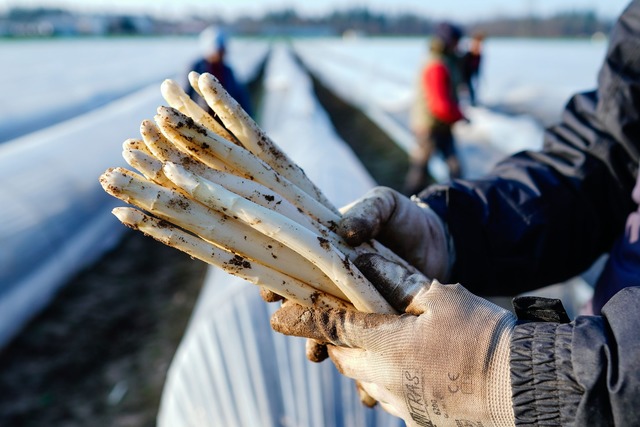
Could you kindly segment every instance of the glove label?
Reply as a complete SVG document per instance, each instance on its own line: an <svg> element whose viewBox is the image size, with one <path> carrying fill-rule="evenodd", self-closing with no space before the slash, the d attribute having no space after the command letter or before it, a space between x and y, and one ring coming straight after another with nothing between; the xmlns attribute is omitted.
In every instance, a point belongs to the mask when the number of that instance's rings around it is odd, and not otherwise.
<svg viewBox="0 0 640 427"><path fill-rule="evenodd" d="M422 373L405 369L403 372L403 387L405 402L412 420L419 426L424 427L436 427L431 420L427 406L427 402L424 397L424 383Z"/></svg>

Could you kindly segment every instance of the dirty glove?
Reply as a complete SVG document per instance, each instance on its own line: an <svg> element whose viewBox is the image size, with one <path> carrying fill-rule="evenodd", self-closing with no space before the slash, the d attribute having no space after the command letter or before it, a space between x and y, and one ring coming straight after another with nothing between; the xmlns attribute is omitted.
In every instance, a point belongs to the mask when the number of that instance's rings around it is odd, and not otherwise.
<svg viewBox="0 0 640 427"><path fill-rule="evenodd" d="M287 302L272 316L271 323L274 330L290 335L301 336L327 342L329 355L341 373L360 382L362 387L390 413L402 418L410 426L499 426L514 425L510 383L509 348L515 317L509 312L472 294L460 285L443 285L436 281L431 282L419 274L410 274L406 269L377 255L369 255L357 258L356 263L397 309L411 314L397 315L364 313L355 311L306 308Z"/></svg>
<svg viewBox="0 0 640 427"><path fill-rule="evenodd" d="M356 246L370 239L375 238L430 278L434 278L444 282L448 280L454 259L453 245L443 222L433 210L416 198L412 200L392 189L385 187L375 187L362 197L343 209L343 216L336 231L351 245Z"/></svg>

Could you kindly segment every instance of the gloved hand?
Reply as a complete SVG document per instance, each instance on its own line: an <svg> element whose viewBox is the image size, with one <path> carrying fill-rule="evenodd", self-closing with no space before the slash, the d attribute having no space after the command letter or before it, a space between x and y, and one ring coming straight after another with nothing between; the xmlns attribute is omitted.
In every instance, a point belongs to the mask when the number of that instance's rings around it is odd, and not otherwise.
<svg viewBox="0 0 640 427"><path fill-rule="evenodd" d="M272 328L282 333L310 338L328 343L329 355L341 373L360 382L362 387L390 413L402 418L410 426L499 426L514 425L510 379L510 340L515 321L513 314L474 295L459 285L443 285L435 280L431 282L420 274L412 274L402 267L377 255L368 255L357 259L356 264L397 309L412 314L396 315L363 313L355 311L306 308L287 302L271 317Z"/></svg>
<svg viewBox="0 0 640 427"><path fill-rule="evenodd" d="M444 223L428 206L416 198L412 200L390 188L384 187L376 187L344 209L337 231L350 245L355 246L374 238L414 266L428 277L443 282L448 281L455 256L455 252Z"/></svg>

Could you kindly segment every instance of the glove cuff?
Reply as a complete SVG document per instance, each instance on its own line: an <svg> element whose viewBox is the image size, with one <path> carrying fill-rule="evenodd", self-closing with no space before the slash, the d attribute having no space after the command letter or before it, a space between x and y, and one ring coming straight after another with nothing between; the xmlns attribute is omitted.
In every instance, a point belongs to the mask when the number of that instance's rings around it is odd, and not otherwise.
<svg viewBox="0 0 640 427"><path fill-rule="evenodd" d="M512 399L512 393L510 369L510 345L512 336L512 332L515 325L515 317L510 313L496 325L496 346L490 356L486 386L487 400L487 408L494 426L515 426L515 421Z"/></svg>

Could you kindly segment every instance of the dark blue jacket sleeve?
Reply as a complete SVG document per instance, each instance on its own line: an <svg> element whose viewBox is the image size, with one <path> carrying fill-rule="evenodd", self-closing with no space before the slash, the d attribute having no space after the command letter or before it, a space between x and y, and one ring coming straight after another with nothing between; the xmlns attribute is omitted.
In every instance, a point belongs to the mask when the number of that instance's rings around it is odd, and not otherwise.
<svg viewBox="0 0 640 427"><path fill-rule="evenodd" d="M576 95L568 102L560 124L550 128L545 133L543 150L536 152L521 152L499 163L486 178L474 181L459 180L447 185L429 187L420 195L446 222L455 246L456 257L451 280L462 283L471 290L486 295L511 295L567 279L583 271L600 255L610 249L616 237L623 231L626 217L634 208L630 195L635 182L640 153L640 4L637 0L630 4L614 27L605 60L599 74L597 91Z"/></svg>
<svg viewBox="0 0 640 427"><path fill-rule="evenodd" d="M512 339L511 355L513 402L517 426L553 425L564 426L640 426L640 368L640 317L637 310L640 305L640 288L630 287L619 292L603 307L602 316L579 316L574 322L565 324L537 322L530 322L517 325Z"/></svg>

